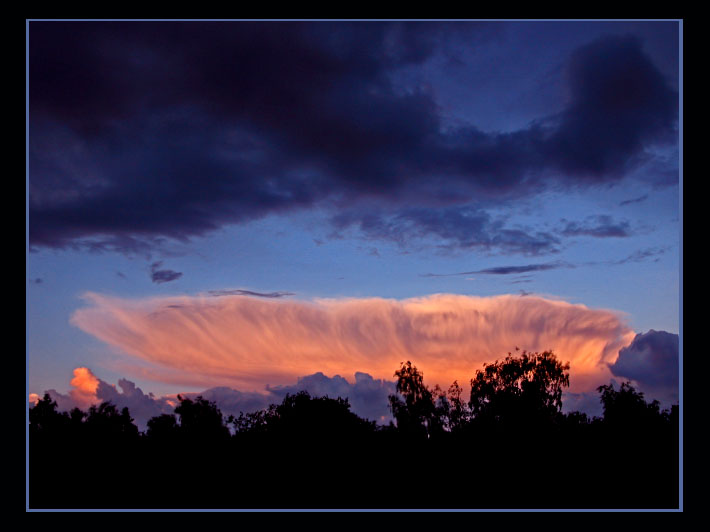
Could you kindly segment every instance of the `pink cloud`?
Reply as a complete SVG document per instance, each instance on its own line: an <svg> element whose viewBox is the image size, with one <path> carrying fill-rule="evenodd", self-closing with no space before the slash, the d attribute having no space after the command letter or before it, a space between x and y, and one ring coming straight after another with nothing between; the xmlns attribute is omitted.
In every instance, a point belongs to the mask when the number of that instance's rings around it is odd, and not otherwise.
<svg viewBox="0 0 710 532"><path fill-rule="evenodd" d="M484 363L500 359L517 346L532 351L552 349L561 360L571 362L570 392L586 392L612 378L608 365L616 361L620 349L630 344L635 335L619 313L541 297L507 295L482 297L442 294L403 300L378 299L326 299L311 301L267 300L239 295L218 297L194 296L125 299L90 293L84 295L90 305L75 312L70 321L82 330L136 358L137 365L149 365L142 376L165 382L196 382L234 386L250 391L263 390L266 385L290 384L300 376L319 372L349 376L360 370L378 379L391 380L401 361L410 360L424 373L427 383L447 386L455 379L464 385Z"/></svg>
<svg viewBox="0 0 710 532"><path fill-rule="evenodd" d="M78 367L73 370L74 376L70 382L73 388L70 392L71 397L79 408L87 408L91 405L100 402L96 394L99 384L99 380L87 367Z"/></svg>

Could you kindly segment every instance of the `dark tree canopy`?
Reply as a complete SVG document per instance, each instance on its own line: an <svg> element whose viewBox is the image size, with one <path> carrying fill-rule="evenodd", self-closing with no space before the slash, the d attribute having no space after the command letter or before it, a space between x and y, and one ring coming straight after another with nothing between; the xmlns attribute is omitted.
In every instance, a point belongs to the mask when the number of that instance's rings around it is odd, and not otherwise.
<svg viewBox="0 0 710 532"><path fill-rule="evenodd" d="M397 422L397 427L401 432L412 435L427 436L432 434L436 424L434 419L435 409L433 392L423 383L423 375L409 360L406 363L401 363L400 369L395 372L394 376L397 377L396 390L403 398L404 402L398 395L390 395L389 400L392 413Z"/></svg>
<svg viewBox="0 0 710 532"><path fill-rule="evenodd" d="M177 395L180 403L175 409L175 414L179 415L180 419L179 433L183 436L191 439L210 440L226 440L230 435L229 430L227 426L220 410L214 402L207 400L200 396L194 400ZM164 419L160 422L164 427L170 424L170 420Z"/></svg>
<svg viewBox="0 0 710 532"><path fill-rule="evenodd" d="M472 390L469 404L474 417L480 420L503 422L527 423L553 420L562 411L562 389L569 386L569 363L561 363L551 351L529 353L525 351L518 357L514 357L509 354L504 360L484 365L484 370L477 370L471 381Z"/></svg>
<svg viewBox="0 0 710 532"><path fill-rule="evenodd" d="M646 426L667 421L677 414L677 408L662 412L658 401L654 400L649 403L645 400L643 392L638 391L627 381L621 384L619 390L616 390L613 382L608 385L603 385L597 388L603 408L604 421L607 425L622 429L635 430L642 426Z"/></svg>

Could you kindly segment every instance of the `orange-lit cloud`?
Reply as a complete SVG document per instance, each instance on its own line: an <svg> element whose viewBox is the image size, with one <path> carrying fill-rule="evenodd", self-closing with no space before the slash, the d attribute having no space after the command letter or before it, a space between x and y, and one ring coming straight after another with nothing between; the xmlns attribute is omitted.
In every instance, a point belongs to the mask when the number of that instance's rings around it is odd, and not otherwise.
<svg viewBox="0 0 710 532"><path fill-rule="evenodd" d="M70 392L70 396L80 408L85 408L100 401L99 400L96 393L99 385L99 380L87 367L80 367L73 370L74 377L69 383L74 387Z"/></svg>
<svg viewBox="0 0 710 532"><path fill-rule="evenodd" d="M377 378L391 380L401 361L411 360L424 373L426 382L447 388L456 378L463 386L484 363L500 359L517 346L530 351L553 350L561 360L571 362L571 392L586 392L612 378L607 364L616 362L619 349L630 344L635 335L619 313L535 296L511 296L479 297L443 294L403 300L378 299L327 299L311 301L269 300L238 295L221 297L185 296L130 300L89 293L84 296L91 305L75 312L70 321L86 332L153 366L151 378L176 383L176 375L183 375L186 383L194 380L238 387L243 390L263 390L265 385L290 384L301 376L318 372L349 377L359 370ZM84 389L77 374L77 389Z"/></svg>

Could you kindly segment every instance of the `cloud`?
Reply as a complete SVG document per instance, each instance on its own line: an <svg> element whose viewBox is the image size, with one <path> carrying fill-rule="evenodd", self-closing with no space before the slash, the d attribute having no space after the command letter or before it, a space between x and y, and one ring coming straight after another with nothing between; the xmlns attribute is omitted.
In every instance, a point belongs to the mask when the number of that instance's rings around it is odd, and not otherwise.
<svg viewBox="0 0 710 532"><path fill-rule="evenodd" d="M629 221L624 221L615 223L611 216L605 215L588 216L584 222L570 222L563 219L562 222L566 222L564 229L560 232L565 236L588 236L600 238L613 237L627 237L631 235Z"/></svg>
<svg viewBox="0 0 710 532"><path fill-rule="evenodd" d="M553 263L533 264L518 266L506 266L494 267L480 270L450 274L431 274L433 273L424 274L421 276L430 277L453 276L461 275L480 274L506 275L515 274L520 274L529 272L550 270L565 267L574 267L571 265L559 261Z"/></svg>
<svg viewBox="0 0 710 532"><path fill-rule="evenodd" d="M615 376L632 380L638 383L640 390L647 393L647 400L656 399L677 402L678 398L679 374L679 335L652 329L645 333L637 334L630 345L621 349L617 360L610 364L610 369Z"/></svg>
<svg viewBox="0 0 710 532"><path fill-rule="evenodd" d="M595 179L607 180L625 171L641 156L646 145L675 134L679 97L644 53L640 41L633 36L607 36L580 48L574 52L567 67L567 78L571 101L559 117L559 123L546 146L546 150L564 173Z"/></svg>
<svg viewBox="0 0 710 532"><path fill-rule="evenodd" d="M581 187L622 178L628 171L648 161L647 147L675 144L678 93L672 90L634 37L606 37L575 50L565 68L568 98L565 108L555 116L543 116L528 127L507 133L482 131L473 124L446 125L434 90L416 84L403 89L392 81L405 69L417 70L447 50L470 50L490 41L502 26L488 23L208 22L179 23L131 22L33 22L28 51L30 116L29 237L31 246L148 253L167 239L184 241L232 224L321 205L347 212L347 220L334 216L334 229L355 226L367 236L408 244L410 238L444 239L444 247L535 254L555 252L556 236L526 228L509 228L490 219L485 206L532 195L554 185Z"/></svg>
<svg viewBox="0 0 710 532"><path fill-rule="evenodd" d="M623 206L635 203L639 203L644 201L648 198L648 194L645 194L639 197L627 200L621 201L618 205Z"/></svg>
<svg viewBox="0 0 710 532"><path fill-rule="evenodd" d="M280 291L265 293L250 291L251 290L233 289L235 290L211 290L207 292L210 296L215 297L227 296L234 295L242 295L259 297L270 298L278 298L293 295L295 294L291 292Z"/></svg>
<svg viewBox="0 0 710 532"><path fill-rule="evenodd" d="M287 393L294 394L304 390L315 396L322 396L348 398L353 412L362 417L386 424L391 419L387 396L396 392L395 381L374 380L370 375L359 372L355 374L355 382L351 384L337 374L331 378L320 372L299 378L295 384L269 387L260 392L246 392L224 386L208 388L200 392L185 392L157 397L151 393L145 394L132 382L126 379L119 379L117 387L98 378L87 367L74 369L75 378L71 382L73 389L66 395L53 390L46 391L56 403L59 411L69 411L76 407L85 411L91 406L108 400L120 409L127 407L139 430L146 430L148 419L166 413L172 413L179 402L176 395L191 399L202 397L217 404L225 418L231 415L238 416L241 412L248 413L264 409L271 404L280 404ZM27 404L32 408L42 396L38 394L31 392ZM86 378L93 384L86 389Z"/></svg>
<svg viewBox="0 0 710 532"><path fill-rule="evenodd" d="M74 376L70 383L72 388L67 394L63 394L53 389L46 391L57 404L60 411L68 411L76 407L86 411L90 406L109 401L121 409L127 406L136 424L141 430L145 430L148 419L163 413L171 413L174 409L166 398L156 398L152 393L146 394L132 382L126 379L118 379L118 388L95 376L89 368L80 367L73 370ZM30 394L30 401L37 396L37 394Z"/></svg>
<svg viewBox="0 0 710 532"><path fill-rule="evenodd" d="M610 264L619 265L631 262L642 262L648 259L655 257L654 262L659 261L659 257L671 248L667 246L665 247L651 247L638 250L626 257L617 261L614 261Z"/></svg>
<svg viewBox="0 0 710 532"><path fill-rule="evenodd" d="M442 294L399 301L375 298L303 301L227 296L217 298L200 296L163 297L131 300L90 293L84 296L89 305L73 313L71 324L118 349L137 362L150 364L152 369L141 376L165 382L235 387L245 391L262 391L266 385L286 385L305 374L351 375L357 371L369 373L375 379L391 379L402 361L410 360L422 370L428 383L447 386L455 379L465 383L483 363L502 358L515 345L534 351L553 349L562 360L571 362L572 392L585 391L612 375L607 364L615 362L620 348L629 344L634 334L618 313L532 296L478 297Z"/></svg>
<svg viewBox="0 0 710 532"><path fill-rule="evenodd" d="M409 247L419 242L426 246L427 240L433 238L437 248L442 251L459 249L492 251L498 251L504 253L519 253L527 255L538 255L558 252L559 238L547 232L535 231L529 228L506 228L503 221L495 220L486 212L477 208L466 207L436 208L408 208L388 214L371 209L343 211L330 219L336 232L352 227L357 228L359 232L367 238L394 241L403 248Z"/></svg>
<svg viewBox="0 0 710 532"><path fill-rule="evenodd" d="M156 261L151 266L151 280L155 283L159 284L167 282L173 281L179 278L184 274L171 270L166 269L162 270L158 269L162 266L162 261Z"/></svg>
<svg viewBox="0 0 710 532"><path fill-rule="evenodd" d="M356 371L354 384L338 375L329 378L320 371L312 375L300 377L295 385L276 386L267 388L272 395L278 398L279 403L287 393L294 394L301 390L307 390L311 396L327 396L331 398L348 398L352 411L361 417L385 424L392 419L389 407L388 396L396 393L396 385L393 380L375 379L369 374Z"/></svg>
<svg viewBox="0 0 710 532"><path fill-rule="evenodd" d="M267 393L261 392L244 392L231 388L222 386L218 387L209 388L201 392L195 392L179 393L183 397L195 400L194 399L200 396L209 401L216 403L224 416L232 415L236 417L242 412L247 413L255 412L268 407L271 403L276 402L274 397ZM177 394L165 397L172 404L178 405Z"/></svg>

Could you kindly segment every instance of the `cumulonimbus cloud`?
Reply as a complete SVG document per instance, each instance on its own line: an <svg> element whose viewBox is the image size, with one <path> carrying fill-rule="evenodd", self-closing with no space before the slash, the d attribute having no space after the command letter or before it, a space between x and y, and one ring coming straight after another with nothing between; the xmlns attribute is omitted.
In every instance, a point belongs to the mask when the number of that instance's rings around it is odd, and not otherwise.
<svg viewBox="0 0 710 532"><path fill-rule="evenodd" d="M574 393L589 391L612 377L609 366L617 360L619 349L630 344L635 335L619 313L535 296L522 297L510 295L483 297L443 294L400 300L373 298L322 299L311 301L268 299L240 296L183 296L137 299L125 299L87 292L84 297L90 305L73 313L72 324L151 367L150 373L141 374L159 381L187 384L227 385L248 391L264 390L266 385L287 385L304 375L316 373L349 376L360 370L376 378L390 380L402 361L411 360L424 374L426 383L447 386L456 379L464 385L484 363L500 359L517 347L533 351L552 349L561 360L571 362L571 389Z"/></svg>

